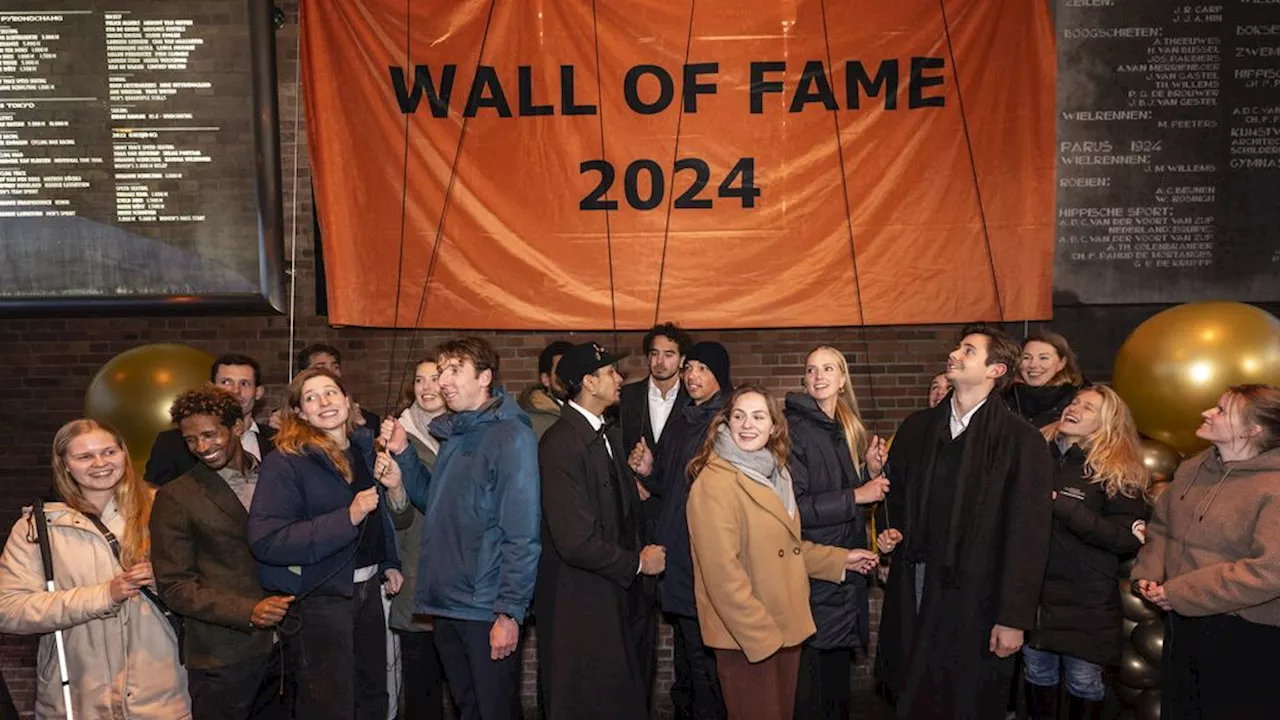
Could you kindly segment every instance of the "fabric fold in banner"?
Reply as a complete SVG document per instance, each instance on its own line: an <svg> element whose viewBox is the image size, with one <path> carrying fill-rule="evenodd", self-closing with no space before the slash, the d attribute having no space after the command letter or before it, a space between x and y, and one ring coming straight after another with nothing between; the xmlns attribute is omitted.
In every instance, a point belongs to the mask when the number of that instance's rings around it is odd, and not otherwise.
<svg viewBox="0 0 1280 720"><path fill-rule="evenodd" d="M1054 179L1054 53L1048 4L1009 0L890 3L675 1L327 0L307 4L302 15L304 93L317 208L323 233L330 321L340 325L508 329L610 329L638 329L669 318L692 328L833 326L1042 319L1051 316Z"/></svg>

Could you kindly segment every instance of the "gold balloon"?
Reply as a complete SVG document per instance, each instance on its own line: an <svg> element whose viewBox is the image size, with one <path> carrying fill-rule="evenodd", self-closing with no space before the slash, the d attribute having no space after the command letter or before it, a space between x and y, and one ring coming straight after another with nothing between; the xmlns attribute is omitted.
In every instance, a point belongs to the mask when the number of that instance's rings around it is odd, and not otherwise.
<svg viewBox="0 0 1280 720"><path fill-rule="evenodd" d="M1153 619L1144 621L1138 624L1130 637L1130 642L1145 659L1152 663L1159 665L1162 659L1165 636L1165 625L1163 619Z"/></svg>
<svg viewBox="0 0 1280 720"><path fill-rule="evenodd" d="M1175 471L1181 461L1181 457L1176 450L1160 442L1144 437L1141 441L1141 452L1143 464L1147 471L1150 482L1154 484L1166 483L1172 480Z"/></svg>
<svg viewBox="0 0 1280 720"><path fill-rule="evenodd" d="M1160 663L1151 663L1139 654L1131 645L1123 648L1121 663L1119 669L1119 680L1121 684L1129 688L1140 688L1145 689L1157 687L1160 679Z"/></svg>
<svg viewBox="0 0 1280 720"><path fill-rule="evenodd" d="M1196 302L1167 309L1144 322L1125 340L1116 357L1113 370L1113 386L1131 408L1139 432L1188 455L1206 447L1206 443L1195 436L1202 411L1214 406L1222 393L1229 385L1248 383L1280 384L1280 319L1254 306L1236 302Z"/></svg>
<svg viewBox="0 0 1280 720"><path fill-rule="evenodd" d="M157 434L172 426L168 410L174 399L181 393L209 382L209 374L214 358L207 353L180 344L154 344L137 347L122 353L106 363L92 380L86 395L85 416L108 424L121 433L136 467L141 470L147 459Z"/></svg>

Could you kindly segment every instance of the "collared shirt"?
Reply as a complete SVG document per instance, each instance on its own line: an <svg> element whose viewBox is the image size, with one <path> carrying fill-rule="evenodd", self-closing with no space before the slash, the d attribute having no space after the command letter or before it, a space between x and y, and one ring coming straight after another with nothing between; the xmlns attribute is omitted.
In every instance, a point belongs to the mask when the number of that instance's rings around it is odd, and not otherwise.
<svg viewBox="0 0 1280 720"><path fill-rule="evenodd" d="M592 413L573 401L569 401L567 404L579 412L587 419L593 430L598 432L604 424L604 419ZM607 436L603 436L605 447L611 458L614 457L614 453L608 440Z"/></svg>
<svg viewBox="0 0 1280 720"><path fill-rule="evenodd" d="M954 439L964 432L969 425L972 418L977 411L985 405L989 398L989 395L962 416L957 416L957 408L956 401L953 394L951 402L950 427L951 438Z"/></svg>
<svg viewBox="0 0 1280 720"><path fill-rule="evenodd" d="M258 462L250 457L246 469L243 473L227 465L217 471L218 475L228 484L246 510L250 508L258 477Z"/></svg>
<svg viewBox="0 0 1280 720"><path fill-rule="evenodd" d="M262 455L259 439L259 427L255 421L251 420L250 425L242 435L241 442L243 448L258 461L261 461Z"/></svg>
<svg viewBox="0 0 1280 720"><path fill-rule="evenodd" d="M648 380L648 408L651 428L655 442L659 439L672 411L681 386L679 380L674 384L665 398L651 376Z"/></svg>

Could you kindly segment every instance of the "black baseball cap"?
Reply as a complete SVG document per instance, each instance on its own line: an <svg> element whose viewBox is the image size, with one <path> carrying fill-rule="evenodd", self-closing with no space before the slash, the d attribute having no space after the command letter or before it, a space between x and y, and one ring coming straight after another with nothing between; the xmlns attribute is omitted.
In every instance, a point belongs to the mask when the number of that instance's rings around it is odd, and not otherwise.
<svg viewBox="0 0 1280 720"><path fill-rule="evenodd" d="M562 355L556 369L556 374L563 383L579 383L585 375L593 373L599 369L616 363L626 357L626 353L615 355L610 353L602 346L597 343L585 343L574 345L566 350Z"/></svg>

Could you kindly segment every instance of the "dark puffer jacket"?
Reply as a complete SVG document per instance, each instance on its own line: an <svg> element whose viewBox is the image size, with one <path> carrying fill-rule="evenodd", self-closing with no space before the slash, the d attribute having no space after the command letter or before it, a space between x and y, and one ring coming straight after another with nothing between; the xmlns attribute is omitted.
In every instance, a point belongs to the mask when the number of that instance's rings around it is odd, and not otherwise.
<svg viewBox="0 0 1280 720"><path fill-rule="evenodd" d="M787 395L785 411L792 442L791 464L803 470L794 473L794 488L802 525L802 538L820 544L851 548L867 548L865 511L855 503L854 489L866 482L866 476L856 473L839 423L825 414L811 397L801 392ZM820 649L862 647L867 643L869 631L867 577L856 573L849 573L843 584L811 579L810 604L817 633L811 644Z"/></svg>
<svg viewBox="0 0 1280 720"><path fill-rule="evenodd" d="M1136 552L1142 545L1132 530L1134 522L1149 518L1150 510L1144 499L1127 497L1120 494L1108 499L1103 485L1085 478L1085 454L1078 446L1068 449L1064 455L1055 442L1050 448L1055 462L1053 521L1049 558L1034 629L1029 638L1030 647L1067 655L1103 665L1115 664L1120 660L1122 613L1119 594L1119 567L1123 558Z"/></svg>
<svg viewBox="0 0 1280 720"><path fill-rule="evenodd" d="M666 548L666 566L659 585L660 607L665 612L688 617L697 617L690 538L687 520L687 506L690 481L686 468L704 442L711 422L723 406L725 398L722 391L700 405L689 405L673 410L654 454L654 468L650 476L641 480L648 490L661 498L661 509L655 533L656 542Z"/></svg>

